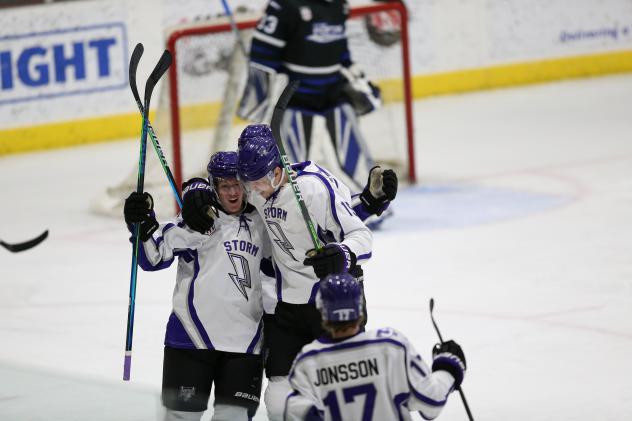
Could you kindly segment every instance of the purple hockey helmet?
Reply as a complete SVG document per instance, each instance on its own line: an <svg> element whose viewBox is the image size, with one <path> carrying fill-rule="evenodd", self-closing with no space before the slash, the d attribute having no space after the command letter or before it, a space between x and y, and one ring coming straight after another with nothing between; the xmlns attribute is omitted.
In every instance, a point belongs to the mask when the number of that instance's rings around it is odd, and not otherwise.
<svg viewBox="0 0 632 421"><path fill-rule="evenodd" d="M275 168L281 166L280 155L277 146L269 126L264 124L251 124L244 129L241 134L238 141L238 163L237 167L240 178L245 181L253 181L262 178Z"/></svg>
<svg viewBox="0 0 632 421"><path fill-rule="evenodd" d="M320 281L320 287L316 299L316 303L317 307L321 313L322 318L327 321L338 322L354 321L360 318L363 312L362 295L362 289L359 283L354 277L346 273L328 275Z"/></svg>
<svg viewBox="0 0 632 421"><path fill-rule="evenodd" d="M211 156L207 168L209 179L212 185L214 185L214 180L219 178L228 179L237 178L237 166L238 156L236 152L230 151L226 152L217 152Z"/></svg>

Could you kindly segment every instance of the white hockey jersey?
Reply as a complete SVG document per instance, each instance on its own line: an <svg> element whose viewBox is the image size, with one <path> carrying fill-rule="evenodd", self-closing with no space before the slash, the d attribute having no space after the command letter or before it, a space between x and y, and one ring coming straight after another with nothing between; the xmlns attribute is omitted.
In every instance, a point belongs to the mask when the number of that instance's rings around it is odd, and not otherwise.
<svg viewBox="0 0 632 421"><path fill-rule="evenodd" d="M179 216L173 223L161 225L152 238L142 243L143 247L139 248L139 265L145 270L153 271L167 268L178 256L178 264L176 284L173 294L173 310L167 325L165 345L177 348L213 349L230 352L260 354L262 338L262 277L266 276L262 271L273 277L270 259L270 244L262 221L258 213L250 206L248 211L240 215L229 215L221 211L210 234L201 234L188 228Z"/></svg>
<svg viewBox="0 0 632 421"><path fill-rule="evenodd" d="M309 411L317 412L326 421L367 420L411 420L410 411L419 411L425 419L432 419L438 416L452 390L454 382L452 375L444 371L432 371L402 334L390 327L357 334L352 337L339 341L323 338L314 341L304 347L295 360L289 376L292 391L287 397L284 420L288 421L303 420Z"/></svg>
<svg viewBox="0 0 632 421"><path fill-rule="evenodd" d="M290 184L286 183L266 201L260 194L251 194L249 200L257 209L265 222L272 245L272 251L276 272L276 288L277 300L293 304L314 303L319 281L312 267L303 264L306 252L314 248L312 240L303 218ZM297 174L296 179L307 208L322 243L337 242L344 244L356 255L358 265L371 258L372 234L351 207L351 195L348 188L327 171L310 161L291 165Z"/></svg>

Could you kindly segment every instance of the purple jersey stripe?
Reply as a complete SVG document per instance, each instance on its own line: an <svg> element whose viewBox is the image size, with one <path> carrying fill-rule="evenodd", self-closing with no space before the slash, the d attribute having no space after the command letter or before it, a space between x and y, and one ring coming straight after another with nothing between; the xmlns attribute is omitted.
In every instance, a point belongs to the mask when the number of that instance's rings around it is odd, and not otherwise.
<svg viewBox="0 0 632 421"><path fill-rule="evenodd" d="M427 375L421 367L413 361L411 361L411 365L413 369L414 369L418 372L424 377Z"/></svg>
<svg viewBox="0 0 632 421"><path fill-rule="evenodd" d="M205 329L197 314L194 304L194 296L195 282L199 273L200 268L199 264L198 255L197 251L193 251L194 261L194 273L193 277L189 286L188 299L187 301L189 313L202 339L210 350L214 349L214 347Z"/></svg>
<svg viewBox="0 0 632 421"><path fill-rule="evenodd" d="M319 354L335 352L361 347L367 345L378 344L382 343L395 345L405 350L404 344L392 338L378 338L374 339L370 339L359 341L341 343L322 349L318 349L299 354L296 358L295 365L300 361L307 358L315 356Z"/></svg>
<svg viewBox="0 0 632 421"><path fill-rule="evenodd" d="M319 289L320 283L320 281L317 281L313 286L312 288L308 302L308 303L312 304L316 302L315 301L316 295Z"/></svg>
<svg viewBox="0 0 632 421"><path fill-rule="evenodd" d="M311 175L315 176L324 184L327 189L329 193L330 203L333 216L337 224L340 228L340 239L337 241L343 241L345 236L344 230L340 222L337 212L335 199L336 197L334 191L332 187L327 180L323 175L318 173L307 171L302 171L297 178L303 175Z"/></svg>
<svg viewBox="0 0 632 421"><path fill-rule="evenodd" d="M352 207L352 209L361 220L364 221L369 218L372 214L367 211L362 202L359 203Z"/></svg>
<svg viewBox="0 0 632 421"><path fill-rule="evenodd" d="M403 406L405 405L409 398L409 394L407 393L403 393L396 395L393 399L393 403L397 411L399 421L404 421L405 419L401 411ZM408 411L407 408L404 407L404 411Z"/></svg>
<svg viewBox="0 0 632 421"><path fill-rule="evenodd" d="M164 269L170 266L174 260L173 256L171 259L165 261L161 261L154 265L150 262L146 254L143 246L140 246L139 249L138 259L137 261L139 266L145 271L156 271ZM150 241L155 241L152 237Z"/></svg>
<svg viewBox="0 0 632 421"><path fill-rule="evenodd" d="M253 339L247 349L246 353L248 354L252 354L258 342L261 335L263 325L263 321L260 321L255 335Z"/></svg>
<svg viewBox="0 0 632 421"><path fill-rule="evenodd" d="M340 186L338 184L338 180L336 180L336 177L335 177L328 171L319 165L318 164L314 164L319 171L326 174L331 177L333 178L335 185L336 183L336 188L340 188Z"/></svg>
<svg viewBox="0 0 632 421"><path fill-rule="evenodd" d="M175 227L176 226L172 223L169 223L165 225L165 226L161 231L161 235L157 238L155 242L157 246L164 240L164 236L167 231Z"/></svg>
<svg viewBox="0 0 632 421"><path fill-rule="evenodd" d="M288 409L288 401L295 396L297 396L300 394L295 390L293 390L286 398L285 402L285 406L284 410L283 419L287 419L288 415L287 411Z"/></svg>
<svg viewBox="0 0 632 421"><path fill-rule="evenodd" d="M421 401L429 405L434 406L444 406L447 400L448 399L444 399L440 401L435 400L428 397L422 394L411 386L410 384L410 387L411 391L416 398Z"/></svg>
<svg viewBox="0 0 632 421"><path fill-rule="evenodd" d="M195 346L190 338L176 314L172 312L169 318L166 331L164 344L171 347L176 348L181 348L194 349Z"/></svg>
<svg viewBox="0 0 632 421"><path fill-rule="evenodd" d="M276 283L277 301L282 301L282 278L281 273L278 267L275 263L273 263L275 274Z"/></svg>

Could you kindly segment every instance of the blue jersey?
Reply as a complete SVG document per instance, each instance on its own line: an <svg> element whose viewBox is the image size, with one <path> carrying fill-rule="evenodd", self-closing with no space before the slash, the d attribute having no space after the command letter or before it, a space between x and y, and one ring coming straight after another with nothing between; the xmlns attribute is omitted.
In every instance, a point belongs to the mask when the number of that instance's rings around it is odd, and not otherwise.
<svg viewBox="0 0 632 421"><path fill-rule="evenodd" d="M251 64L270 72L278 72L287 74L290 80L299 80L301 84L296 93L290 100L289 107L320 111L335 107L342 102L342 87L346 81L339 70L352 64L347 42L346 23L349 13L349 8L346 0L319 1L309 0L270 0L253 34L250 57Z"/></svg>

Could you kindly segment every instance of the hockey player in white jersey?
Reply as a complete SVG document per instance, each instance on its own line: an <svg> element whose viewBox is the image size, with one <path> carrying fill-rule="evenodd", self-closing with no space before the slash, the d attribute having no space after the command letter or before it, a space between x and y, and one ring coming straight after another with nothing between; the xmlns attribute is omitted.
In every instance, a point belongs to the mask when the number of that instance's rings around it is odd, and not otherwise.
<svg viewBox="0 0 632 421"><path fill-rule="evenodd" d="M278 301L273 316L266 318L265 334L268 351L266 362L266 374L270 380L264 397L270 420L281 420L285 397L290 388L286 377L296 354L303 346L322 334L320 316L314 304L319 279L331 273L350 272L361 274L360 264L371 258L372 234L353 209L351 196L347 187L323 168L309 161L292 165L302 195L323 247L319 253L307 258L305 254L313 248L313 243L295 199L293 191L281 166L280 156L270 128L266 125L255 124L247 127L239 138L239 175L249 190L249 201L258 209L268 229L276 272L276 297ZM386 196L394 197L397 187L396 178L382 184L382 173L375 170L373 186L370 181L362 194L366 199L356 201L357 211L367 215L388 205Z"/></svg>
<svg viewBox="0 0 632 421"><path fill-rule="evenodd" d="M466 368L466 361L460 346L455 341L448 341L433 348L433 362L429 367L402 333L390 328L367 331L360 330L363 316L360 284L350 274L334 274L322 279L316 302L328 335L320 338L305 346L295 359L289 378L292 391L287 397L284 417L285 421L411 420L410 411L419 411L424 419L433 419L437 417L446 403L450 393L462 383Z"/></svg>
<svg viewBox="0 0 632 421"><path fill-rule="evenodd" d="M266 273L273 275L268 238L262 221L254 207L246 202L242 183L236 179L237 154L233 152L218 152L212 156L208 166L209 180L197 178L188 181L184 186L182 215L170 223L158 225L153 212L153 200L148 193L132 193L125 203L125 219L128 224L140 223L142 245L139 249L139 264L144 270L153 271L167 268L178 257L178 272L173 297L173 310L167 325L164 350L162 400L166 410L166 421L198 421L206 409L211 391L214 386L214 414L212 420L245 421L254 415L259 404L262 376L262 280Z"/></svg>

